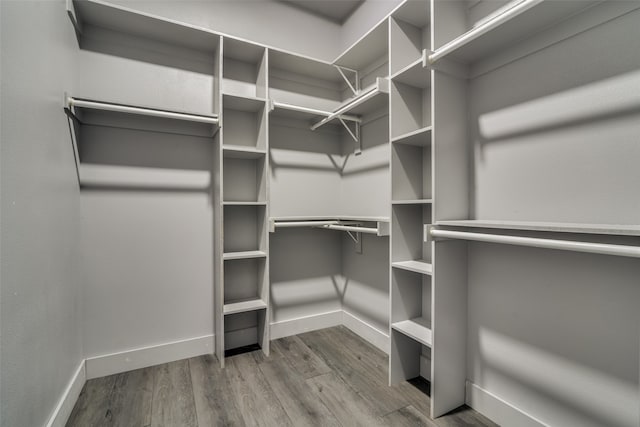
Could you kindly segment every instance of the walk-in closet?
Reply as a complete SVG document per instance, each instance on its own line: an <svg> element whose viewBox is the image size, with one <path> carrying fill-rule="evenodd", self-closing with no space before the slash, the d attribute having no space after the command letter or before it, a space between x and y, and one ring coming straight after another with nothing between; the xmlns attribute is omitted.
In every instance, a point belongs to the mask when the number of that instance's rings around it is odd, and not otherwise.
<svg viewBox="0 0 640 427"><path fill-rule="evenodd" d="M634 0L57 0L1 0L0 5L2 104L1 204L2 208L0 426L205 426L220 425L301 426L522 426L639 427L640 415L640 2Z"/></svg>

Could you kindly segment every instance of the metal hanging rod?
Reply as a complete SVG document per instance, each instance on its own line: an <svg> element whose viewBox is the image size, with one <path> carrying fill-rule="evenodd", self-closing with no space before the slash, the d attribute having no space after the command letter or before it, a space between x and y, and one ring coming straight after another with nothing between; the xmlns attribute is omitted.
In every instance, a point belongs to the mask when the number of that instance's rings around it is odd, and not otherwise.
<svg viewBox="0 0 640 427"><path fill-rule="evenodd" d="M505 244L523 246L582 252L620 256L640 258L640 247L612 244L607 244L588 242L581 242L541 238L536 238L488 234L471 232L443 230L431 227L429 229L429 235L434 238L454 239L463 240Z"/></svg>
<svg viewBox="0 0 640 427"><path fill-rule="evenodd" d="M305 227L323 226L328 225L338 224L340 221L295 221L273 222L273 226L277 228Z"/></svg>
<svg viewBox="0 0 640 427"><path fill-rule="evenodd" d="M67 97L67 104L69 108L76 107L110 111L134 114L144 115L172 119L213 124L218 124L219 120L217 116L208 116L161 110L117 104Z"/></svg>
<svg viewBox="0 0 640 427"><path fill-rule="evenodd" d="M311 126L311 130L315 130L325 124L343 115L350 110L372 98L379 93L377 86L372 86L368 91L364 92L360 95L341 107L337 110L313 125Z"/></svg>
<svg viewBox="0 0 640 427"><path fill-rule="evenodd" d="M333 230L352 232L379 235L379 230L377 227L375 228L341 225L337 224L335 225L323 225L319 227L322 228Z"/></svg>
<svg viewBox="0 0 640 427"><path fill-rule="evenodd" d="M272 101L271 105L271 109L278 108L305 113L308 113L314 115L322 116L326 117L331 115L333 113L317 109L289 104L280 102ZM343 120L360 123L362 119L356 116L348 115L343 115L339 117Z"/></svg>

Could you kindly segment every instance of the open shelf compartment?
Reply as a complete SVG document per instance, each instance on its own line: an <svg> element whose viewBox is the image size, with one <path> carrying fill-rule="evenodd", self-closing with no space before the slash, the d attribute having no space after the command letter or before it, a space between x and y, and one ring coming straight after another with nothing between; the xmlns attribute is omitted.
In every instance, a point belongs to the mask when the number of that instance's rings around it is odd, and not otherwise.
<svg viewBox="0 0 640 427"><path fill-rule="evenodd" d="M222 93L249 98L267 99L267 52L266 48L250 43L224 36L223 41L223 66Z"/></svg>
<svg viewBox="0 0 640 427"><path fill-rule="evenodd" d="M223 247L223 259L252 258L260 256L267 253L267 232L266 205L225 205L223 209L224 226Z"/></svg>

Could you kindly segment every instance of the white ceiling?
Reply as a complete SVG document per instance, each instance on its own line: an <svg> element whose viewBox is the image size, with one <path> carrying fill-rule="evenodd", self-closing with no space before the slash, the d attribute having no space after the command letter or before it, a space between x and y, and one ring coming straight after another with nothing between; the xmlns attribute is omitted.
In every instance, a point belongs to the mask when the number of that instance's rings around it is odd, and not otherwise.
<svg viewBox="0 0 640 427"><path fill-rule="evenodd" d="M278 0L281 2L332 21L341 24L365 1L363 0Z"/></svg>

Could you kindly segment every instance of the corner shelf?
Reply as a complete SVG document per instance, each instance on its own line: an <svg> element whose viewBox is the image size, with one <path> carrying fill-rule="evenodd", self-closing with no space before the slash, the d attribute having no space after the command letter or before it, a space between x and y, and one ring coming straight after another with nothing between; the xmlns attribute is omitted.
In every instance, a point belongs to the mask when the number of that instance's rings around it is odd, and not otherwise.
<svg viewBox="0 0 640 427"><path fill-rule="evenodd" d="M513 1L510 7L503 9L500 13L485 20L475 27L440 47L428 56L429 62L433 64L442 59L448 58L461 63L470 63L491 55L510 45L515 41L523 39L562 21L601 2L596 0L587 2L573 1L528 0Z"/></svg>
<svg viewBox="0 0 640 427"><path fill-rule="evenodd" d="M412 260L408 261L399 261L391 263L392 267L401 269L422 274L427 275L432 275L433 271L432 264L426 261L422 260Z"/></svg>
<svg viewBox="0 0 640 427"><path fill-rule="evenodd" d="M392 323L391 328L417 341L423 345L430 347L432 346L432 332L430 323L426 318L418 317L408 320Z"/></svg>
<svg viewBox="0 0 640 427"><path fill-rule="evenodd" d="M253 251L245 251L231 252L227 252L223 254L223 260L250 259L253 258L262 258L267 257L267 253L263 251L257 250Z"/></svg>
<svg viewBox="0 0 640 427"><path fill-rule="evenodd" d="M349 68L353 70L361 70L370 65L380 58L387 56L388 48L388 26L385 19L364 35L334 60L334 64L342 67Z"/></svg>
<svg viewBox="0 0 640 427"><path fill-rule="evenodd" d="M246 312L260 310L267 308L267 304L260 299L256 298L252 298L248 299L245 299L233 301L224 304L224 308L223 309L224 315L228 315Z"/></svg>

